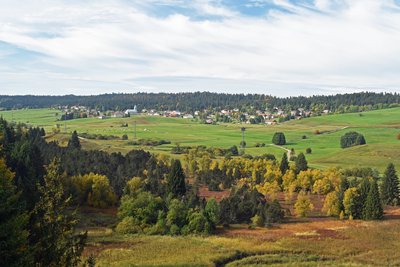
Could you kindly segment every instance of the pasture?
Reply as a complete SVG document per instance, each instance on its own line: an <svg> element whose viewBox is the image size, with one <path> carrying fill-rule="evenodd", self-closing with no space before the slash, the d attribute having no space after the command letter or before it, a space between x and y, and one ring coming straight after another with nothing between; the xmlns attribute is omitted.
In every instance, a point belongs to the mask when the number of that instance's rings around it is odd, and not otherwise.
<svg viewBox="0 0 400 267"><path fill-rule="evenodd" d="M276 125L224 124L212 125L201 124L194 120L177 118L171 118L144 116L133 116L129 118L109 118L102 120L95 118L78 119L66 121L58 121L61 111L53 109L30 109L7 111L0 111L0 115L6 119L46 128L47 140L56 140L65 145L72 131L76 130L80 133L84 133L121 136L126 134L130 140L103 140L81 139L82 146L87 149L98 149L112 152L116 151L125 153L132 149L142 148L153 153L159 153L170 154L171 148L177 144L181 146L193 146L204 145L208 147L230 148L233 144L239 146L241 139L241 127L246 127L245 138L247 145L245 154L260 155L266 153L274 154L279 160L284 150L278 147L270 146L273 134L278 131L285 132L287 143L284 147L289 149L293 148L297 154L311 148L313 153L306 155L310 166L323 169L336 166L349 167L372 167L382 171L389 162L400 165L400 141L396 138L400 131L400 108L394 108L368 112L328 115L287 122ZM356 131L361 133L366 137L367 145L344 149L340 149L340 138L346 131ZM129 145L128 142L134 138L134 122L136 122L136 139L169 140L171 144L151 147ZM57 123L60 125L61 132L57 134L51 134ZM265 143L266 147L255 147L255 143ZM121 127L127 122L128 127ZM322 134L316 134L317 130Z"/></svg>

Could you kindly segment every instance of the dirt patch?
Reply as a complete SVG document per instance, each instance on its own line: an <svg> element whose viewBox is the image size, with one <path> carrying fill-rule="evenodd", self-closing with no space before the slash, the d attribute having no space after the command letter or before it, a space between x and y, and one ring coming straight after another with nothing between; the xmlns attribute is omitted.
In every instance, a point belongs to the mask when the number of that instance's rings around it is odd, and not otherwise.
<svg viewBox="0 0 400 267"><path fill-rule="evenodd" d="M400 220L400 208L398 207L387 206L386 208L385 206L384 219L393 220Z"/></svg>
<svg viewBox="0 0 400 267"><path fill-rule="evenodd" d="M229 196L230 192L229 190L217 191L210 191L207 186L201 186L199 189L199 197L207 199L214 198L219 202L224 198Z"/></svg>
<svg viewBox="0 0 400 267"><path fill-rule="evenodd" d="M291 218L287 223L277 224L270 228L264 228L248 229L248 225L236 225L231 228L220 229L218 234L223 236L232 237L242 237L255 238L264 241L276 241L285 237L294 237L308 239L323 239L328 238L343 239L347 238L341 230L351 227L363 227L362 221L346 221L334 220L330 218L308 218L308 221L300 221L295 218Z"/></svg>

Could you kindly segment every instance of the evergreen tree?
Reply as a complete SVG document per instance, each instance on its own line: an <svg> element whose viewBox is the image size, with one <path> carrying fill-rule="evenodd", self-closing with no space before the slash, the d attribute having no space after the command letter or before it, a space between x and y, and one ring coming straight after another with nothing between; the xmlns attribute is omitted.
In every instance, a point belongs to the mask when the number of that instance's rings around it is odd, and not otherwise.
<svg viewBox="0 0 400 267"><path fill-rule="evenodd" d="M370 189L367 198L363 211L363 219L368 220L375 220L382 219L383 217L383 209L379 193L378 187L375 181L373 181L370 185Z"/></svg>
<svg viewBox="0 0 400 267"><path fill-rule="evenodd" d="M273 144L278 145L285 145L286 143L286 139L284 133L280 132L276 132L273 137L272 142Z"/></svg>
<svg viewBox="0 0 400 267"><path fill-rule="evenodd" d="M13 183L14 175L7 167L3 159L0 159L0 241L0 266L8 266L12 267L25 266L29 266L33 265L31 258L31 254L28 250L28 233L27 229L28 219L28 215L24 212L19 199L19 196Z"/></svg>
<svg viewBox="0 0 400 267"><path fill-rule="evenodd" d="M391 162L387 167L385 171L381 186L381 192L382 200L383 204L387 205L391 204L392 205L396 205L400 204L399 199L400 201L399 190L399 182L394 165Z"/></svg>
<svg viewBox="0 0 400 267"><path fill-rule="evenodd" d="M80 261L80 257L83 250L86 238L86 234L75 234L75 228L77 221L75 217L75 212L71 213L68 212L71 198L66 198L64 194L64 189L62 183L64 177L60 174L60 170L57 162L53 161L47 169L47 173L44 178L44 185L39 187L40 199L36 204L33 214L33 218L34 222L30 240L34 248L34 260L38 266L77 266Z"/></svg>
<svg viewBox="0 0 400 267"><path fill-rule="evenodd" d="M185 177L181 164L180 160L173 160L171 165L171 170L168 176L167 183L168 181L168 190L174 197L181 196L185 195L186 191Z"/></svg>
<svg viewBox="0 0 400 267"><path fill-rule="evenodd" d="M80 149L81 147L81 146L78 135L76 131L74 131L71 137L71 138L68 143L68 148L73 149Z"/></svg>
<svg viewBox="0 0 400 267"><path fill-rule="evenodd" d="M362 209L362 207L366 202L368 196L369 190L370 192L371 183L369 178L363 178L363 179L359 186L359 195L360 193L359 200L359 209Z"/></svg>
<svg viewBox="0 0 400 267"><path fill-rule="evenodd" d="M338 197L340 206L340 210L343 211L344 211L344 207L343 203L344 195L345 191L349 188L349 183L347 178L343 177L342 177L340 181L338 193Z"/></svg>
<svg viewBox="0 0 400 267"><path fill-rule="evenodd" d="M25 202L26 208L30 211L33 209L34 205L39 199L39 193L37 189L37 184L43 184L43 176L45 172L43 165L44 165L41 153L38 147L28 140L17 141L14 146L12 150L11 157L11 161L10 165L15 173L15 183L17 187L21 192L21 199Z"/></svg>
<svg viewBox="0 0 400 267"><path fill-rule="evenodd" d="M308 169L308 164L304 154L302 153L300 153L297 157L295 161L295 168L297 173L301 172L299 171L304 171Z"/></svg>
<svg viewBox="0 0 400 267"><path fill-rule="evenodd" d="M287 153L284 153L281 160L280 165L280 170L282 174L283 176L289 168L289 161L288 163Z"/></svg>

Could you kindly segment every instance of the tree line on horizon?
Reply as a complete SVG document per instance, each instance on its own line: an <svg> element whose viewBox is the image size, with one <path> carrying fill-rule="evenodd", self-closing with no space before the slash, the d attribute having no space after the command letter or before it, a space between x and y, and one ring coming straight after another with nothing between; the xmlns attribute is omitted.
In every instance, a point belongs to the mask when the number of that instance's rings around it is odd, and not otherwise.
<svg viewBox="0 0 400 267"><path fill-rule="evenodd" d="M283 98L262 94L233 94L204 92L182 93L148 93L140 92L130 94L119 93L85 96L72 95L56 96L40 96L30 95L18 96L0 95L0 108L7 109L30 108L45 108L63 106L81 105L102 111L113 110L125 110L137 105L139 110L144 109L169 110L178 110L184 112L193 112L197 110L206 110L238 109L242 112L249 112L257 110L273 109L278 107L286 111L294 110L300 108L312 111L318 111L327 110L338 113L356 112L400 106L400 94L396 93L380 93L366 92L346 94L326 95L316 95L308 97L300 96Z"/></svg>

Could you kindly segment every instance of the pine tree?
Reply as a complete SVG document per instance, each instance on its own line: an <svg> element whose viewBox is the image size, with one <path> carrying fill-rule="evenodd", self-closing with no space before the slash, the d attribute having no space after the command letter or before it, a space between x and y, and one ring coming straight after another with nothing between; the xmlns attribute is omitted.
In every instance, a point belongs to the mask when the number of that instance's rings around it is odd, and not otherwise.
<svg viewBox="0 0 400 267"><path fill-rule="evenodd" d="M281 160L280 165L280 170L282 174L283 176L289 168L289 164L288 160L287 155L288 154L284 153Z"/></svg>
<svg viewBox="0 0 400 267"><path fill-rule="evenodd" d="M363 219L368 220L375 220L382 219L383 215L383 209L381 201L377 184L374 180L370 185L370 189L367 198L363 211Z"/></svg>
<svg viewBox="0 0 400 267"><path fill-rule="evenodd" d="M387 167L384 174L383 180L381 186L381 192L382 200L383 204L387 205L392 204L390 205L395 205L400 204L399 187L399 182L394 165L391 162Z"/></svg>
<svg viewBox="0 0 400 267"><path fill-rule="evenodd" d="M301 172L299 171L304 171L308 169L308 164L306 159L303 153L300 153L297 157L295 163L295 168L297 173Z"/></svg>
<svg viewBox="0 0 400 267"><path fill-rule="evenodd" d="M71 198L65 198L62 180L65 178L60 175L60 171L58 163L53 161L47 169L47 173L44 178L45 181L43 186L39 186L38 190L41 194L40 199L36 204L33 214L34 223L30 239L32 245L34 245L34 259L38 266L77 266L80 261L80 257L83 250L86 238L86 234L75 234L75 228L77 221L75 217L75 212L69 213L68 209L70 205Z"/></svg>
<svg viewBox="0 0 400 267"><path fill-rule="evenodd" d="M185 195L186 191L185 177L181 164L180 160L173 160L171 165L171 170L168 177L168 190L174 197L181 196Z"/></svg>
<svg viewBox="0 0 400 267"><path fill-rule="evenodd" d="M31 259L31 254L28 250L28 233L27 229L28 219L28 215L24 212L19 198L20 198L13 183L14 175L7 167L3 159L0 159L0 241L0 266L28 266L33 265Z"/></svg>
<svg viewBox="0 0 400 267"><path fill-rule="evenodd" d="M284 133L280 132L276 132L273 137L272 142L273 144L278 145L285 145L286 143L286 139Z"/></svg>
<svg viewBox="0 0 400 267"><path fill-rule="evenodd" d="M75 149L80 149L81 147L81 146L78 135L76 131L74 131L71 137L71 138L68 143L68 148Z"/></svg>

